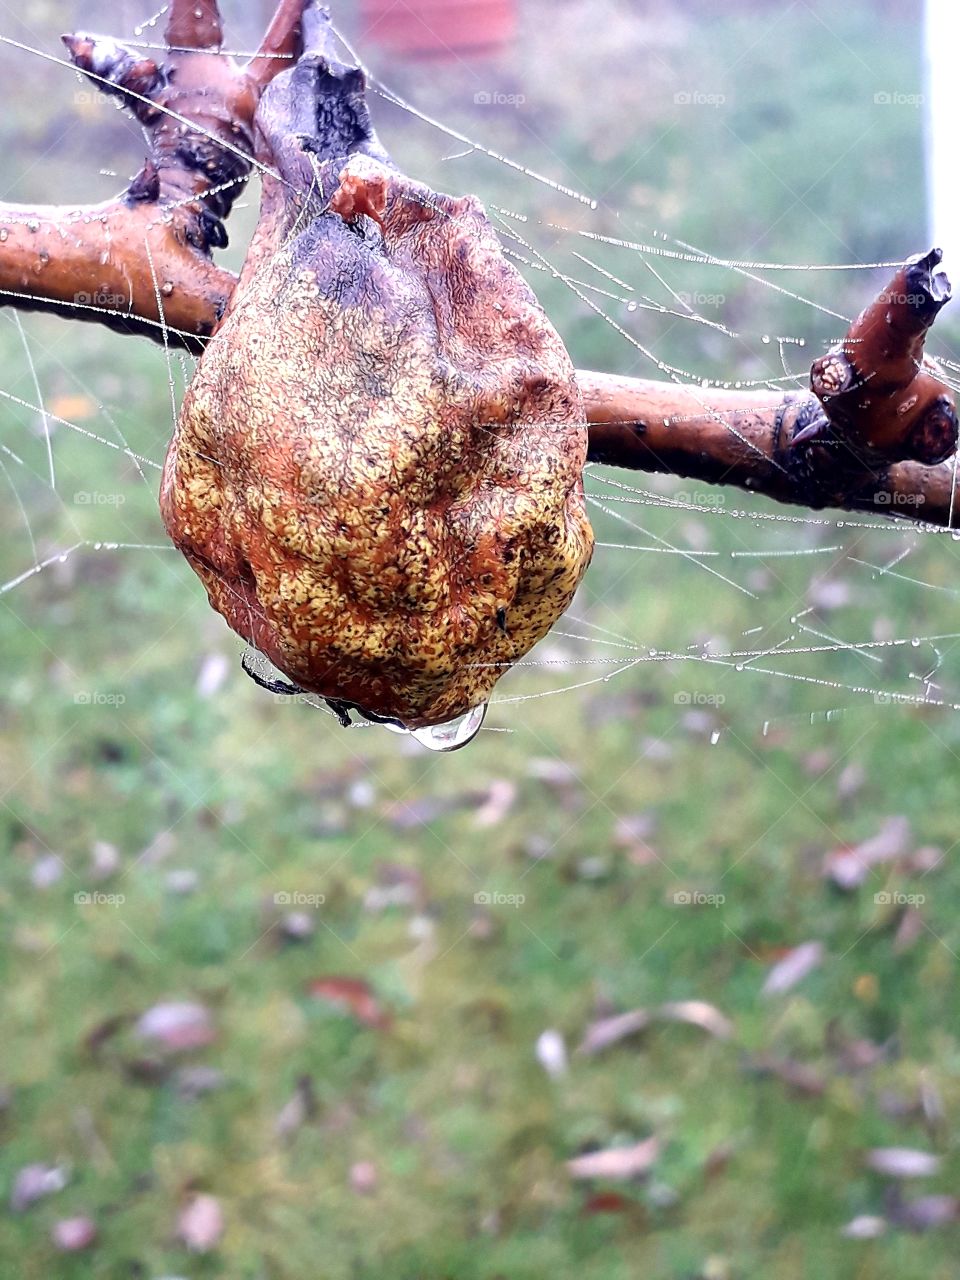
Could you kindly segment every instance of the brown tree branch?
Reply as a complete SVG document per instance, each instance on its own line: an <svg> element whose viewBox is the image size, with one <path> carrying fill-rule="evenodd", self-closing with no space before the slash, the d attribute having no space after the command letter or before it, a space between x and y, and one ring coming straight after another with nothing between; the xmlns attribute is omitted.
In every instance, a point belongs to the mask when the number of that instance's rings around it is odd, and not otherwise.
<svg viewBox="0 0 960 1280"><path fill-rule="evenodd" d="M166 41L171 48L203 50L220 47L222 43L222 27L217 0L173 0L168 18L165 34Z"/></svg>
<svg viewBox="0 0 960 1280"><path fill-rule="evenodd" d="M88 207L0 205L0 299L24 309L43 309L199 350L222 316L235 287L236 277L214 264L211 252L227 244L224 221L254 166L253 119L262 89L298 52L302 0L282 0L261 47L247 67L217 53L223 37L216 0L174 0L165 33L170 52L160 63L109 38L82 34L63 37L72 61L102 92L118 97L144 127L150 150L143 169L117 199Z"/></svg>
<svg viewBox="0 0 960 1280"><path fill-rule="evenodd" d="M143 169L119 198L101 205L72 207L0 205L0 299L24 309L40 307L197 350L223 317L235 292L236 278L213 263L212 251L227 241L223 223L254 165L282 168L283 157L271 154L269 121L254 120L262 89L299 54L304 0L281 0L256 56L243 68L218 52L223 38L216 0L173 0L166 30L168 55L160 62L107 38L81 35L63 37L72 60L103 92L117 95L144 126L150 151ZM956 411L942 375L923 355L925 335L951 293L937 250L908 261L881 294L855 321L843 342L812 366L810 394L707 389L586 372L577 374L589 419L590 459L638 470L659 471L742 488L790 504L879 512L933 524L960 525L955 500ZM283 179L271 171L264 195ZM271 205L267 197L262 213L268 223Z"/></svg>
<svg viewBox="0 0 960 1280"><path fill-rule="evenodd" d="M635 469L675 474L759 493L784 503L877 512L938 525L960 524L956 503L954 461L958 432L957 414L943 375L924 355L924 340L932 322L950 297L950 283L941 271L939 249L909 260L852 326L842 343L812 365L810 395L706 389L585 372L578 375L590 429L590 460Z"/></svg>

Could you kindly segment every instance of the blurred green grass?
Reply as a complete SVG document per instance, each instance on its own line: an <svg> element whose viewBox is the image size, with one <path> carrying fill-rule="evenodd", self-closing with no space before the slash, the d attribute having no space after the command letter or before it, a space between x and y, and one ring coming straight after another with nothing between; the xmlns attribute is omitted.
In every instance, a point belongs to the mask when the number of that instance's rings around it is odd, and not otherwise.
<svg viewBox="0 0 960 1280"><path fill-rule="evenodd" d="M0 1193L30 1161L68 1161L69 1187L19 1215L0 1211L0 1261L17 1277L433 1278L626 1277L952 1278L957 1230L844 1241L843 1223L891 1208L889 1188L862 1164L870 1146L919 1146L944 1157L930 1191L955 1191L960 1168L953 1131L960 1098L954 809L960 724L951 712L877 704L871 696L701 663L653 662L571 694L493 708L489 733L452 758L410 754L385 732L342 733L330 718L258 691L239 671L239 647L208 608L196 579L172 551L94 550L96 541L162 545L154 470L62 426L55 434L57 496L45 484L45 448L36 412L7 399L0 411L6 497L0 508L0 583L59 549L91 543L0 597L0 815L3 1038ZM472 131L545 170L534 133L549 125L552 147L583 188L600 192L631 164L645 190L618 183L598 217L609 235L656 224L717 253L813 261L896 258L922 245L917 113L873 110L872 94L917 75L910 28L850 4L827 42L811 11L791 8L755 46L752 19L728 17L692 33L679 80L664 78L639 131L603 148L575 112L525 119L472 118ZM716 566L756 592L755 600L678 556L600 550L574 614L670 654L712 637L759 647L780 641L821 578L849 589L841 608L818 605L811 624L855 640L952 632L953 596L857 567L894 558L911 534L733 518L731 509L774 510L730 494L717 514L623 508L656 537L717 552ZM47 406L143 458L159 460L171 426L166 362L158 350L39 316L23 320ZM673 287L725 292L722 319L754 335L742 345L645 312L617 318L663 357L708 376L776 376L762 333L801 333L816 350L835 322L740 280L670 264ZM552 1027L575 1048L596 1012L695 999L715 1004L735 1025L728 1042L667 1024L549 1079L534 1055L538 1035ZM405 165L433 182L574 225L578 207L474 161L438 164L445 143L411 129L396 148ZM841 895L820 874L826 851L872 836L889 813L910 818L915 846L938 845L948 856L926 877L906 861L874 870L860 891ZM218 1034L211 1046L167 1064L110 1021L168 999L196 999L211 1007ZM664 1142L654 1173L604 1202L566 1177L565 1159L652 1134ZM534 282L580 363L634 369L638 356L555 280L534 271ZM842 684L906 690L921 651L815 655L785 669ZM558 639L544 655L565 665L514 673L502 686L508 698L602 677L602 646ZM220 1197L228 1225L218 1251L194 1258L173 1237L178 1206L197 1187ZM309 981L337 974L366 980L393 1021L371 1029L307 996ZM828 960L785 999L760 997L768 967L785 948L821 939ZM867 297L872 277L800 275L797 289L850 315ZM55 1219L86 1211L97 1220L101 1240L87 1256L57 1256L47 1238ZM33 403L33 380L16 327L0 316L3 390ZM956 542L928 537L908 559L909 576L950 589ZM924 893L921 934L908 950L893 947L898 915L874 901L878 890ZM307 941L285 941L275 895L324 895ZM803 1097L750 1065L763 1054L805 1065L820 1076L823 1092ZM312 1078L318 1112L284 1142L275 1121L303 1076ZM369 894L399 867L422 882L422 902L373 910ZM730 111L673 109L671 83L727 95ZM222 1085L196 1099L184 1096L177 1061L218 1068ZM477 825L484 797L508 781L517 791L495 826ZM876 1066L854 1070L837 1047L858 1040L886 1047ZM601 540L647 544L650 539L596 511ZM115 846L121 865L100 882L90 868L97 840ZM596 260L646 289L640 264L589 250ZM359 1161L377 1166L377 1190L359 1195L350 1178ZM724 895L720 908L677 906L679 890ZM38 888L36 869L54 852L65 867L57 882ZM552 261L568 249L541 229L523 229ZM459 99L440 82L427 87L455 123ZM946 1118L935 1124L915 1101L934 1087ZM75 893L123 894L122 905L77 906ZM475 894L523 895L522 905L478 907ZM656 491L696 493L708 509L719 496L677 481ZM807 200L766 231L790 200L785 178ZM227 672L212 696L201 685L219 658ZM196 871L193 892L177 893L171 871ZM623 837L624 820L644 814L643 840ZM940 679L957 699L949 652Z"/></svg>

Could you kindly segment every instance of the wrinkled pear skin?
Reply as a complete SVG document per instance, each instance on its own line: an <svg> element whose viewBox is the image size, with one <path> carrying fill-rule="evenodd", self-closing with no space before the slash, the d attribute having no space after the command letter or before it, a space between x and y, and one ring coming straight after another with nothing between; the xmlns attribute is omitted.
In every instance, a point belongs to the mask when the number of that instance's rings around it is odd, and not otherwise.
<svg viewBox="0 0 960 1280"><path fill-rule="evenodd" d="M204 354L185 400L163 472L161 510L168 531L203 582L211 604L233 628L301 688L416 727L442 723L487 699L498 678L542 637L569 606L594 547L581 487L587 440L582 402L567 351L528 287L509 263L478 201L437 194L366 155L353 155L326 209L267 254Z"/></svg>

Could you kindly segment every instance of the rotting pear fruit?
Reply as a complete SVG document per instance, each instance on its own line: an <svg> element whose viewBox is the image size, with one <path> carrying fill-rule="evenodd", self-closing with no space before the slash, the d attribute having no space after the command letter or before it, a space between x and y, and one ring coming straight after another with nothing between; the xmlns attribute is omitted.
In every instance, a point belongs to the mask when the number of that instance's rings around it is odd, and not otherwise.
<svg viewBox="0 0 960 1280"><path fill-rule="evenodd" d="M275 78L258 108L258 158L275 172L264 177L262 215L230 311L207 347L186 397L162 476L161 509L169 534L201 578L211 603L234 629L300 688L412 729L444 723L485 701L499 677L541 639L569 604L593 553L582 485L587 440L584 411L570 358L531 291L509 263L478 201L438 194L395 170L370 127L362 73L331 58L326 13L310 5L303 24L307 50L293 69Z"/></svg>

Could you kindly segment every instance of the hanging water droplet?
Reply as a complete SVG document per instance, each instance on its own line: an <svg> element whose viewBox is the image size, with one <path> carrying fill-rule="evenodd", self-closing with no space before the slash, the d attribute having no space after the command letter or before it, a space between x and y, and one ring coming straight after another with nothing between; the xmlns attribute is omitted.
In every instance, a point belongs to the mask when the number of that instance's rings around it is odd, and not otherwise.
<svg viewBox="0 0 960 1280"><path fill-rule="evenodd" d="M761 338L762 344L770 344L771 340L770 335L764 334Z"/></svg>
<svg viewBox="0 0 960 1280"><path fill-rule="evenodd" d="M711 735L711 740L710 738L711 745L716 745L719 741L721 734L721 730L714 730Z"/></svg>
<svg viewBox="0 0 960 1280"><path fill-rule="evenodd" d="M482 726L487 710L487 704L483 703L464 714L444 724L410 731L413 737L429 750L436 752L448 752L462 748L472 741Z"/></svg>
<svg viewBox="0 0 960 1280"><path fill-rule="evenodd" d="M917 638L912 638L911 643L912 647L917 648L920 646L921 641Z"/></svg>
<svg viewBox="0 0 960 1280"><path fill-rule="evenodd" d="M627 303L626 310L631 313L637 312L637 304L634 300Z"/></svg>

